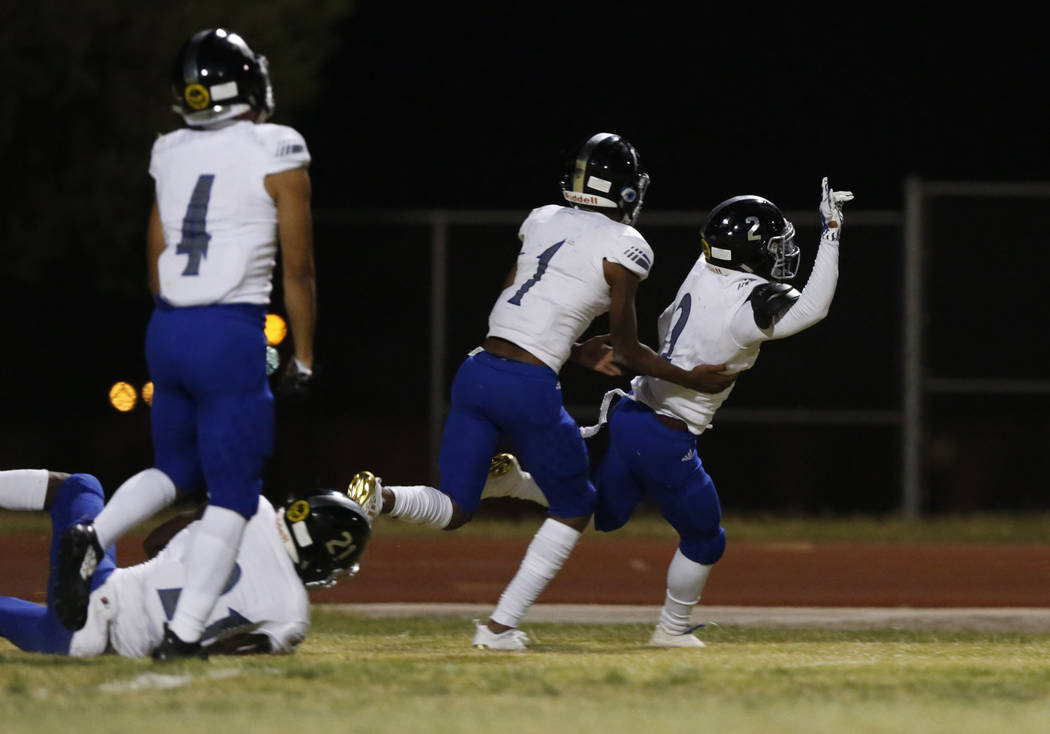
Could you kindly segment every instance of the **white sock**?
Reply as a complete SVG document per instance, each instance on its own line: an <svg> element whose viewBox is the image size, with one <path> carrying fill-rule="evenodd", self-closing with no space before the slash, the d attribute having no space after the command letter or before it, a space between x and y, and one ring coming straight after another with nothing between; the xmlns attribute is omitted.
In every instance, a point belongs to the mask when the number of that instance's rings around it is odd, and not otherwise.
<svg viewBox="0 0 1050 734"><path fill-rule="evenodd" d="M176 496L176 489L171 479L163 472L155 468L150 468L131 477L120 486L93 522L94 528L101 547L105 548L114 543L138 523L148 519L173 502Z"/></svg>
<svg viewBox="0 0 1050 734"><path fill-rule="evenodd" d="M660 614L659 623L669 632L683 634L691 625L690 620L693 608L699 602L704 585L713 566L696 563L683 555L679 548L669 564L667 576L667 588L665 602Z"/></svg>
<svg viewBox="0 0 1050 734"><path fill-rule="evenodd" d="M516 627L520 619L561 568L581 535L579 531L548 517L536 533L515 576L502 594L495 610L490 616L490 621L510 627Z"/></svg>
<svg viewBox="0 0 1050 734"><path fill-rule="evenodd" d="M49 477L49 470L14 470L0 471L0 509L27 511L38 511L44 509Z"/></svg>
<svg viewBox="0 0 1050 734"><path fill-rule="evenodd" d="M247 521L243 516L233 510L209 505L195 530L195 535L183 560L186 571L186 583L180 594L174 615L169 627L184 642L199 641L206 623L233 569Z"/></svg>
<svg viewBox="0 0 1050 734"><path fill-rule="evenodd" d="M394 494L395 502L389 515L410 523L420 524L443 530L450 522L453 511L452 501L447 495L432 487L421 485L412 486L385 486Z"/></svg>

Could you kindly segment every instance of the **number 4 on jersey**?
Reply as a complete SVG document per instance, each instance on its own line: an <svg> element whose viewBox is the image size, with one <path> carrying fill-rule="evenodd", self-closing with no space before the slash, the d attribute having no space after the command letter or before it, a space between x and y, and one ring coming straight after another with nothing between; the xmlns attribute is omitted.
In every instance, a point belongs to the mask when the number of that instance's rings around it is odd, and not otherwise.
<svg viewBox="0 0 1050 734"><path fill-rule="evenodd" d="M524 283L518 290L508 301L511 305L520 306L522 298L528 290L532 288L543 276L547 268L550 261L554 255L565 242L565 240L561 240L550 247L537 256L539 262L535 274Z"/></svg>
<svg viewBox="0 0 1050 734"><path fill-rule="evenodd" d="M207 255L208 243L211 237L206 231L206 221L211 191L215 176L214 174L203 174L198 178L191 196L182 224L182 239L175 249L177 254L185 254L189 256L182 276L198 276L201 259Z"/></svg>

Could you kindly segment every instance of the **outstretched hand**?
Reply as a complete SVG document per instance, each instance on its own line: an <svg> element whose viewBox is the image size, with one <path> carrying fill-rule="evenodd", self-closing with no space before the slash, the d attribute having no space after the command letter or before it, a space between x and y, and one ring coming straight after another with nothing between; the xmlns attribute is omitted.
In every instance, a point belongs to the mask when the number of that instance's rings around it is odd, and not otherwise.
<svg viewBox="0 0 1050 734"><path fill-rule="evenodd" d="M726 363L717 365L700 365L689 371L689 383L688 387L699 392L712 394L722 392L733 384L737 378L737 374L721 374L727 367Z"/></svg>
<svg viewBox="0 0 1050 734"><path fill-rule="evenodd" d="M609 342L611 335L603 334L591 338L573 348L573 359L579 364L602 374L610 376L619 376L623 374L621 369L614 361L613 349Z"/></svg>
<svg viewBox="0 0 1050 734"><path fill-rule="evenodd" d="M854 197L851 191L835 191L829 188L827 176L822 181L822 191L819 209L822 223L822 236L829 236L837 240L840 234L844 216L844 209L845 203L851 201Z"/></svg>

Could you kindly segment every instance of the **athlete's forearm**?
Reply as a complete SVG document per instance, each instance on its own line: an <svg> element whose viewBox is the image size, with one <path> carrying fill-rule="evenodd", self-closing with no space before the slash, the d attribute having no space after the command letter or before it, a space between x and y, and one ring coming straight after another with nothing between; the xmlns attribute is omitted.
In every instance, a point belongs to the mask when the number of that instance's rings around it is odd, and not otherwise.
<svg viewBox="0 0 1050 734"><path fill-rule="evenodd" d="M286 273L283 280L285 307L293 340L295 357L301 364L309 369L313 369L314 349L314 338L317 318L316 283L313 271L308 273L294 274Z"/></svg>
<svg viewBox="0 0 1050 734"><path fill-rule="evenodd" d="M773 328L772 338L777 339L795 334L823 320L827 315L836 290L838 273L839 242L828 239L821 239L812 272L797 301Z"/></svg>
<svg viewBox="0 0 1050 734"><path fill-rule="evenodd" d="M156 201L154 201L148 221L147 234L147 282L151 295L155 298L160 295L158 260L165 247L162 224L159 215L159 209Z"/></svg>
<svg viewBox="0 0 1050 734"><path fill-rule="evenodd" d="M617 362L636 373L655 377L689 387L689 372L674 365L646 345L636 341L632 343L613 343Z"/></svg>

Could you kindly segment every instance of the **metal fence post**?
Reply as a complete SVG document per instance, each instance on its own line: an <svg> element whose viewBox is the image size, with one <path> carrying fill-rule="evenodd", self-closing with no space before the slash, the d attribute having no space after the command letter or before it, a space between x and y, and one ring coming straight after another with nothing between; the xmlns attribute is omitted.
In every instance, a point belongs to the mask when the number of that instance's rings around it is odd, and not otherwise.
<svg viewBox="0 0 1050 734"><path fill-rule="evenodd" d="M438 463L445 409L444 392L446 388L445 359L447 294L448 224L448 214L444 210L434 212L431 225L430 329L429 348L430 375L428 420L429 470L431 484L437 486L440 476Z"/></svg>
<svg viewBox="0 0 1050 734"><path fill-rule="evenodd" d="M922 424L923 392L922 380L923 294L922 247L923 197L922 184L916 176L906 178L905 191L903 272L902 377L903 392L901 444L902 468L902 485L901 510L904 517L914 520L920 516L922 504L922 452L923 428Z"/></svg>

